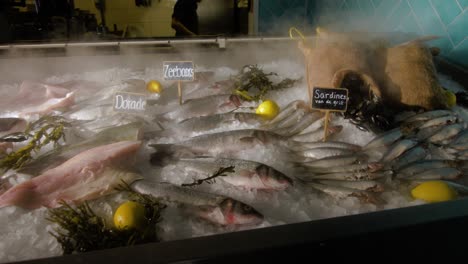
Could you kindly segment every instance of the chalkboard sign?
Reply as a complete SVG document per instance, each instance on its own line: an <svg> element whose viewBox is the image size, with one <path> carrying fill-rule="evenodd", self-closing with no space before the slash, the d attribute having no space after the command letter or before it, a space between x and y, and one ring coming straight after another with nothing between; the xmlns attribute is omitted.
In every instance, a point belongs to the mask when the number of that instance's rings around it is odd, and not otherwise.
<svg viewBox="0 0 468 264"><path fill-rule="evenodd" d="M194 69L193 62L189 61L166 61L168 62L163 62L164 78L165 80L182 81L193 81L194 79Z"/></svg>
<svg viewBox="0 0 468 264"><path fill-rule="evenodd" d="M346 111L347 107L348 99L348 90L343 88L330 88L314 87L312 91L312 108L317 110L340 111Z"/></svg>

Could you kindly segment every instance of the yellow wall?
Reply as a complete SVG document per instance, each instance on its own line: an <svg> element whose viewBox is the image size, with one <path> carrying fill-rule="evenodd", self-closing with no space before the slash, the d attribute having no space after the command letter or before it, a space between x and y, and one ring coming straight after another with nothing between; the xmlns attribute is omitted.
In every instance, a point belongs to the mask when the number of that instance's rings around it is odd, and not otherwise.
<svg viewBox="0 0 468 264"><path fill-rule="evenodd" d="M113 25L116 24L118 30L124 31L127 29L131 37L161 37L174 36L175 32L170 26L173 7L176 1L177 0L153 0L151 7L137 7L135 4L135 0L106 0L106 9L105 13L106 19L106 24L109 30L113 31ZM75 8L79 8L85 10L89 10L96 15L99 24L100 22L100 15L94 4L94 0L75 0Z"/></svg>

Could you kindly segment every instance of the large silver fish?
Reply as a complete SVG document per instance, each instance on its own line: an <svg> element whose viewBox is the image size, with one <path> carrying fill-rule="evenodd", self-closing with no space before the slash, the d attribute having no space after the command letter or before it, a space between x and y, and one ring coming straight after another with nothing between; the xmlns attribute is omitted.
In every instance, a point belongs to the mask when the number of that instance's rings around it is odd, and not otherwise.
<svg viewBox="0 0 468 264"><path fill-rule="evenodd" d="M155 165L167 158L182 158L202 156L225 157L232 157L239 158L239 151L246 150L258 146L273 146L281 150L288 149L291 145L287 138L279 135L272 132L252 129L247 129L241 130L228 131L204 135L198 136L191 139L173 144L151 144L149 145L157 150L152 156L152 161Z"/></svg>
<svg viewBox="0 0 468 264"><path fill-rule="evenodd" d="M263 215L250 206L246 204L229 197L198 191L188 188L181 187L169 184L151 182L144 180L134 182L131 186L132 189L140 193L147 194L174 202L188 205L189 211L202 219L215 224L223 226L240 225L256 225L263 222Z"/></svg>
<svg viewBox="0 0 468 264"><path fill-rule="evenodd" d="M264 164L252 161L236 159L218 158L198 158L194 159L182 159L170 164L184 169L185 171L195 173L197 178L205 178L210 176L221 167L225 167L234 166L234 172L225 174L227 175L217 178L235 186L244 187L250 189L279 190L284 190L293 184L292 180L282 173Z"/></svg>
<svg viewBox="0 0 468 264"><path fill-rule="evenodd" d="M215 95L197 99L193 99L185 101L181 106L177 106L171 111L159 115L158 114L156 118L162 122L167 121L172 121L179 122L191 118L195 117L204 116L235 111L241 107L254 107L256 103L243 101L243 100L240 96L229 94L226 95Z"/></svg>

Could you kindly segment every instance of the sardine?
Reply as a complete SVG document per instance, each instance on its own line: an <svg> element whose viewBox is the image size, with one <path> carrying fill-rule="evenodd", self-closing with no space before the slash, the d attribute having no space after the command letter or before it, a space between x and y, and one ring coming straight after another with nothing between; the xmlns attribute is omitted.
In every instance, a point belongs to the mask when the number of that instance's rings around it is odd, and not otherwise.
<svg viewBox="0 0 468 264"><path fill-rule="evenodd" d="M425 159L425 158L429 153L426 149L420 146L417 146L407 151L402 155L396 159L392 162L391 167L396 170L400 169L404 166L413 162Z"/></svg>
<svg viewBox="0 0 468 264"><path fill-rule="evenodd" d="M182 168L188 172L193 172L197 174L197 179L201 178L205 178L210 176L221 167L225 167L234 166L234 173L226 173L226 176L216 178L224 181L235 186L244 187L250 189L280 190L284 190L293 184L293 181L288 177L282 173L266 165L257 162L237 159L215 158L198 158L194 159L182 159L170 164Z"/></svg>
<svg viewBox="0 0 468 264"><path fill-rule="evenodd" d="M413 180L454 180L460 177L463 173L459 170L455 168L437 168L435 169L425 170L425 171L418 174L415 174L406 178L406 179Z"/></svg>
<svg viewBox="0 0 468 264"><path fill-rule="evenodd" d="M444 116L436 118L429 120L419 127L419 129L421 129L433 126L439 126L448 124L452 124L457 122L458 118L456 115L451 115L447 116Z"/></svg>
<svg viewBox="0 0 468 264"><path fill-rule="evenodd" d="M140 193L146 194L182 204L189 205L189 211L202 219L215 224L223 226L238 225L256 225L263 222L263 216L250 206L232 198L193 190L193 189L181 187L170 184L163 184L141 180L133 183L130 188Z"/></svg>
<svg viewBox="0 0 468 264"><path fill-rule="evenodd" d="M401 128L395 128L383 134L378 136L370 141L364 148L365 149L380 148L378 147L388 146L392 144L403 137L404 136L403 132Z"/></svg>
<svg viewBox="0 0 468 264"><path fill-rule="evenodd" d="M296 100L291 102L277 115L277 116L267 124L267 126L272 127L279 127L277 124L281 122L284 122L292 117L294 117L294 113L299 113L303 111L299 109L306 109L307 105L304 101L300 100Z"/></svg>
<svg viewBox="0 0 468 264"><path fill-rule="evenodd" d="M132 163L136 154L140 147L141 141L123 141L90 149L80 153L54 169L51 169L36 177L16 185L0 196L0 207L14 205L29 209L35 209L42 206L53 208L60 206L60 201L64 201L68 203L74 203L81 202L95 198L114 192L117 185L124 181L130 183L141 177L136 173L122 170L125 164Z"/></svg>
<svg viewBox="0 0 468 264"><path fill-rule="evenodd" d="M413 162L404 166L398 170L396 174L398 179L399 178L410 177L413 175L419 174L429 170L449 167L454 168L457 166L457 162L452 160L421 160L423 161L419 161Z"/></svg>
<svg viewBox="0 0 468 264"><path fill-rule="evenodd" d="M279 134L286 136L292 136L297 134L301 132L305 129L312 125L313 123L322 118L323 114L319 112L312 112L310 113L306 113L299 122L291 126L278 129L275 128L271 129L273 131Z"/></svg>
<svg viewBox="0 0 468 264"><path fill-rule="evenodd" d="M408 123L409 123L417 121L426 121L432 119L433 119L444 116L452 115L453 113L452 111L448 110L433 110L435 111L430 111L421 113L408 118L403 122Z"/></svg>
<svg viewBox="0 0 468 264"><path fill-rule="evenodd" d="M444 127L435 134L428 138L428 141L432 143L443 143L443 142L456 136L462 131L465 129L464 125L462 124L455 124Z"/></svg>
<svg viewBox="0 0 468 264"><path fill-rule="evenodd" d="M357 145L349 143L336 141L328 141L326 142L306 142L299 144L298 145L296 149L299 150L307 150L319 148L335 148L349 150L353 151L357 151L361 150L361 147Z"/></svg>
<svg viewBox="0 0 468 264"><path fill-rule="evenodd" d="M382 162L388 162L392 161L397 158L401 155L406 151L417 145L418 143L417 141L406 139L404 139L394 144L384 155L381 161Z"/></svg>

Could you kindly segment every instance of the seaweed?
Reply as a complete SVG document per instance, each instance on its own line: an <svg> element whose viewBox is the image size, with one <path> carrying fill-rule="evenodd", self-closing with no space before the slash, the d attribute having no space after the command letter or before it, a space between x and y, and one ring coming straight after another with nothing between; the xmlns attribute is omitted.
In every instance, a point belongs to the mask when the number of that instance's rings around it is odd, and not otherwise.
<svg viewBox="0 0 468 264"><path fill-rule="evenodd" d="M246 65L240 70L239 74L231 77L235 84L235 93L241 96L244 100L251 101L257 101L264 100L268 92L292 87L296 83L301 79L296 80L287 78L275 84L268 77L275 76L279 75L273 72L266 73L262 70L256 65Z"/></svg>
<svg viewBox="0 0 468 264"><path fill-rule="evenodd" d="M210 184L214 183L216 178L226 176L228 175L224 173L231 173L235 172L234 168L236 167L234 166L231 166L227 167L222 167L211 176L208 177L203 179L196 180L195 179L193 183L185 184L180 185L183 187L192 187L194 186L203 184L205 182L209 184Z"/></svg>
<svg viewBox="0 0 468 264"><path fill-rule="evenodd" d="M7 155L0 160L0 168L9 169L19 169L31 160L33 159L33 152L39 152L42 147L50 143L54 143L54 148L57 148L61 139L65 140L65 128L71 126L63 117L57 116L45 116L28 125L23 133L15 133L12 137L19 139L25 139L20 141L31 139L27 144L27 145Z"/></svg>
<svg viewBox="0 0 468 264"><path fill-rule="evenodd" d="M141 203L145 208L145 213L146 225L139 229L118 229L111 225L107 224L103 217L96 215L87 202L85 202L75 208L61 200L61 207L49 210L49 215L46 220L56 223L59 227L54 232L50 232L62 246L63 254L72 254L119 247L124 247L160 241L159 232L157 224L162 221L161 212L166 206L157 199L149 195L140 194L132 190L127 183L124 182L115 189L122 191L128 191L132 200Z"/></svg>

